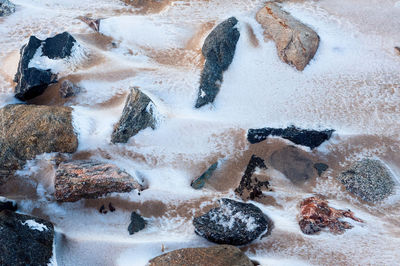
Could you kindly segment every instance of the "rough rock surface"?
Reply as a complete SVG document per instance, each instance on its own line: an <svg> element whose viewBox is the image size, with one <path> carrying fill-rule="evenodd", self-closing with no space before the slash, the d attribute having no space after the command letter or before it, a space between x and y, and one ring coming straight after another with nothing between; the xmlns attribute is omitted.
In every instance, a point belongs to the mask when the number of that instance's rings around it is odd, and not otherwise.
<svg viewBox="0 0 400 266"><path fill-rule="evenodd" d="M0 265L47 265L50 261L53 255L53 249L54 229L52 224L48 221L30 216L15 213L8 210L0 211Z"/></svg>
<svg viewBox="0 0 400 266"><path fill-rule="evenodd" d="M260 236L263 237L272 230L272 222L259 208L252 204L243 203L224 198L220 200L220 207L212 209L207 213L201 216L194 218L193 222L195 229L195 233L205 238L210 241L220 244L243 245L248 243L256 239Z"/></svg>
<svg viewBox="0 0 400 266"><path fill-rule="evenodd" d="M381 201L393 193L395 184L389 171L379 160L365 159L357 162L337 177L340 182L344 185L347 190L365 201L372 202Z"/></svg>
<svg viewBox="0 0 400 266"><path fill-rule="evenodd" d="M5 16L7 16L15 12L15 4L14 4L8 0L0 0L0 17Z"/></svg>
<svg viewBox="0 0 400 266"><path fill-rule="evenodd" d="M359 222L363 222L363 221L355 217L353 212L349 210L346 211L342 210L338 210L328 206L328 202L320 197L310 197L302 201L300 205L301 210L300 213L300 219L299 224L301 229L304 234L313 234L318 232L322 230L323 228L328 227L332 233L339 234L343 233L346 229L350 229L354 226L344 221L340 221L339 218L347 217Z"/></svg>
<svg viewBox="0 0 400 266"><path fill-rule="evenodd" d="M128 227L128 231L130 235L131 235L144 229L147 223L146 222L140 215L135 212L132 212L131 217L131 221Z"/></svg>
<svg viewBox="0 0 400 266"><path fill-rule="evenodd" d="M307 153L299 149L294 146L288 146L283 148L272 153L270 160L270 165L275 169L279 171L285 175L289 180L296 184L302 183L316 176L317 175L316 170L313 162L307 155Z"/></svg>
<svg viewBox="0 0 400 266"><path fill-rule="evenodd" d="M33 36L31 36L28 43L21 48L20 53L20 59L17 71L14 80L17 84L15 88L15 97L23 101L31 99L40 95L45 91L49 84L57 82L57 74L52 73L50 69L44 70L33 67L29 67L29 63L34 56L37 50L42 46L42 56L45 56L51 59L61 59L71 55L73 45L76 41L69 33L65 32L43 41Z"/></svg>
<svg viewBox="0 0 400 266"><path fill-rule="evenodd" d="M142 190L141 185L130 175L116 166L112 164L89 160L85 160L81 161L76 161L61 163L56 171L55 180L55 196L58 201L69 202L77 201L83 198L97 198L112 192L129 192L135 189Z"/></svg>
<svg viewBox="0 0 400 266"><path fill-rule="evenodd" d="M61 84L60 88L59 89L60 97L64 98L68 98L77 95L81 90L81 88L75 85L75 84L68 80L64 80Z"/></svg>
<svg viewBox="0 0 400 266"><path fill-rule="evenodd" d="M236 247L228 245L219 245L215 246L206 248L188 248L176 250L167 253L159 256L150 260L149 265L152 266L167 266L174 265L197 266L211 266L209 265L218 266L252 266L254 265L250 259L239 249Z"/></svg>
<svg viewBox="0 0 400 266"><path fill-rule="evenodd" d="M154 116L156 111L154 104L149 97L138 89L137 88L133 88L128 96L123 110L122 115L119 121L115 126L111 138L112 143L126 143L129 139L131 137L137 134L139 131L148 127L155 129L156 125L156 121Z"/></svg>
<svg viewBox="0 0 400 266"><path fill-rule="evenodd" d="M206 60L201 76L200 84L197 101L194 107L199 108L211 102L213 102L220 88L223 78L223 72L228 69L229 66L232 62L240 35L239 30L235 27L238 21L235 17L231 17L218 25L207 37L202 48L202 53Z"/></svg>
<svg viewBox="0 0 400 266"><path fill-rule="evenodd" d="M268 2L264 8L263 8L257 13L256 18L263 28L265 36L274 40L278 51L278 54L282 61L294 66L297 70L302 71L314 56L318 48L320 39L317 33L309 27L297 20L288 13L282 10L280 6L273 2Z"/></svg>
<svg viewBox="0 0 400 266"><path fill-rule="evenodd" d="M0 109L0 173L11 173L11 171L19 169L24 165L26 160L33 159L36 155L53 152L72 153L76 151L78 144L78 140L73 128L71 111L71 107L48 106L26 105L18 104L16 105L8 105Z"/></svg>
<svg viewBox="0 0 400 266"><path fill-rule="evenodd" d="M2 197L0 195L0 212L4 210L16 211L17 210L17 206L16 202L15 202L11 200L6 199L8 198Z"/></svg>
<svg viewBox="0 0 400 266"><path fill-rule="evenodd" d="M204 187L205 183L212 175L217 168L218 166L218 162L215 162L217 163L212 164L201 176L192 181L191 186L192 187L195 189L200 189Z"/></svg>
<svg viewBox="0 0 400 266"><path fill-rule="evenodd" d="M253 154L248 164L244 174L241 180L239 187L235 189L235 192L241 196L245 200L249 199L253 199L262 195L262 188L269 189L269 180L260 180L255 176L253 176L257 169L257 168L262 169L267 169L263 159L254 155Z"/></svg>
<svg viewBox="0 0 400 266"><path fill-rule="evenodd" d="M311 150L319 146L325 141L330 139L334 130L325 130L321 131L301 129L293 126L284 129L276 128L249 129L247 138L250 143L254 144L262 141L268 138L268 136L278 136L291 141L296 144L309 147Z"/></svg>

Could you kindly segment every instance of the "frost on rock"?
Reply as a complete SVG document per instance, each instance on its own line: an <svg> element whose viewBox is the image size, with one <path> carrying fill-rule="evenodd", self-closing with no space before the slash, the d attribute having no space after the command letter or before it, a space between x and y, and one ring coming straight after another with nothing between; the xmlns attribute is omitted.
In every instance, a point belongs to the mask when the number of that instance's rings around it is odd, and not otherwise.
<svg viewBox="0 0 400 266"><path fill-rule="evenodd" d="M201 216L194 218L193 223L195 227L195 232L199 235L204 237L210 241L220 244L224 244L241 245L246 244L256 239L260 236L262 237L271 231L272 227L272 221L258 208L252 204L243 203L224 198L220 202L221 207L212 209L207 213Z"/></svg>
<svg viewBox="0 0 400 266"><path fill-rule="evenodd" d="M30 227L30 229L35 230L41 231L41 232L45 230L49 230L48 229L44 224L39 223L34 220L25 220L27 221L21 223L24 225L26 225Z"/></svg>

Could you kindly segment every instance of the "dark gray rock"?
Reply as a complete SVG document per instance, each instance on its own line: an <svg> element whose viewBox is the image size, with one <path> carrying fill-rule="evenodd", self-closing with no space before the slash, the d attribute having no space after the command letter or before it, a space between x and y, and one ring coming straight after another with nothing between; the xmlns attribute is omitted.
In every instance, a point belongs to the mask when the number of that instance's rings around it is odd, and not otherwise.
<svg viewBox="0 0 400 266"><path fill-rule="evenodd" d="M212 164L202 175L193 181L192 180L191 186L195 189L200 189L204 187L205 183L212 175L217 168L218 166L218 162Z"/></svg>
<svg viewBox="0 0 400 266"><path fill-rule="evenodd" d="M111 143L126 143L129 139L131 137L137 134L139 131L148 127L155 129L156 125L156 121L154 117L156 111L154 104L149 97L138 89L134 87L129 94L124 107L121 118L114 128L111 138Z"/></svg>
<svg viewBox="0 0 400 266"><path fill-rule="evenodd" d="M235 53L236 47L240 34L237 28L235 27L238 21L235 17L231 17L220 24L210 33L206 39L202 48L202 52L206 60L204 68L201 75L200 85L198 94L198 98L194 107L199 108L211 102L213 102L220 88L223 77L223 72L228 69L229 65L231 64Z"/></svg>
<svg viewBox="0 0 400 266"><path fill-rule="evenodd" d="M0 196L0 212L4 210L16 211L18 207L17 206L16 202Z"/></svg>
<svg viewBox="0 0 400 266"><path fill-rule="evenodd" d="M195 228L195 233L205 238L210 241L220 244L243 245L248 243L258 238L269 234L272 229L272 222L259 208L254 205L235 201L230 199L224 198L220 200L220 207L212 209L207 213L192 220Z"/></svg>
<svg viewBox="0 0 400 266"><path fill-rule="evenodd" d="M64 98L68 98L77 95L81 90L81 88L75 85L75 84L68 80L64 80L61 84L59 91L60 95L60 97Z"/></svg>
<svg viewBox="0 0 400 266"><path fill-rule="evenodd" d="M354 164L347 170L340 174L337 178L345 187L348 191L354 194L363 200L369 202L375 202L383 200L393 193L395 184L389 171L379 160L365 159L359 161Z"/></svg>
<svg viewBox="0 0 400 266"><path fill-rule="evenodd" d="M15 4L14 4L8 0L0 0L0 17L5 16L7 16L15 12Z"/></svg>
<svg viewBox="0 0 400 266"><path fill-rule="evenodd" d="M71 55L73 45L76 41L69 33L65 32L42 41L34 36L31 36L28 43L21 48L20 53L20 59L17 72L14 79L17 84L15 88L15 97L21 100L25 101L41 95L50 84L57 82L57 75L49 69L45 70L32 67L29 68L29 63L38 49L42 46L42 55L54 59L61 59Z"/></svg>
<svg viewBox="0 0 400 266"><path fill-rule="evenodd" d="M130 235L131 235L144 229L147 223L146 222L140 215L135 212L132 212L131 217L131 221L128 227L128 231Z"/></svg>
<svg viewBox="0 0 400 266"><path fill-rule="evenodd" d="M0 265L47 265L50 261L53 255L53 248L54 230L53 225L49 222L41 219L26 215L19 214L8 210L4 210L0 212Z"/></svg>
<svg viewBox="0 0 400 266"><path fill-rule="evenodd" d="M322 163L316 163L315 165L314 163L314 168L317 170L318 174L318 176L321 176L323 172L324 172L330 167L326 164Z"/></svg>
<svg viewBox="0 0 400 266"><path fill-rule="evenodd" d="M325 130L321 131L301 129L293 126L284 129L273 128L249 129L247 137L249 142L253 144L260 142L268 138L268 136L278 136L291 141L296 144L309 147L311 150L319 146L325 141L330 139L334 130Z"/></svg>
<svg viewBox="0 0 400 266"><path fill-rule="evenodd" d="M266 180L258 180L258 178L253 176L257 168L262 169L267 169L263 159L254 155L253 154L248 164L244 174L242 177L239 187L235 189L235 192L241 196L243 200L249 199L253 199L262 195L262 189L269 189L269 182Z"/></svg>
<svg viewBox="0 0 400 266"><path fill-rule="evenodd" d="M316 176L316 172L313 161L308 157L307 153L299 149L294 146L288 146L283 148L272 153L270 159L270 163L273 168L281 172L290 180L295 184L299 184L304 182Z"/></svg>

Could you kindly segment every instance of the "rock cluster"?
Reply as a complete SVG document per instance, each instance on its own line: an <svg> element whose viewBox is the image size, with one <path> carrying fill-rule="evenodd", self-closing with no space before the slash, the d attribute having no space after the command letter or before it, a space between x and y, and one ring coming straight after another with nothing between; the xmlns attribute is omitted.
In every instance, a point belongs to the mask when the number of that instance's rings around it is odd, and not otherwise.
<svg viewBox="0 0 400 266"><path fill-rule="evenodd" d="M56 172L55 181L55 197L58 201L69 202L77 201L83 198L97 198L112 192L129 192L135 189L142 190L142 186L130 175L116 166L112 164L90 160L85 160L83 161L79 161L65 162L60 164Z"/></svg>
<svg viewBox="0 0 400 266"><path fill-rule="evenodd" d="M202 52L206 60L203 70L201 74L200 84L197 101L194 107L199 108L209 103L213 102L220 88L223 78L223 72L228 69L229 66L232 62L240 35L236 25L238 21L235 17L231 17L218 25L208 36L205 41L202 48Z"/></svg>

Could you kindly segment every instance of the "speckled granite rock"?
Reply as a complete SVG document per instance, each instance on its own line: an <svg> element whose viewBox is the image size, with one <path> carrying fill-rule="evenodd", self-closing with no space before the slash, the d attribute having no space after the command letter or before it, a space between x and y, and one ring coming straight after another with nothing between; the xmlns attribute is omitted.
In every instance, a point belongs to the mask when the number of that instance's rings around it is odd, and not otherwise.
<svg viewBox="0 0 400 266"><path fill-rule="evenodd" d="M142 190L142 186L130 175L116 166L112 164L89 160L82 161L76 161L61 163L56 171L55 182L55 196L58 201L69 202L77 201L83 198L97 198L112 192L129 192L135 189Z"/></svg>
<svg viewBox="0 0 400 266"><path fill-rule="evenodd" d="M250 259L239 249L236 247L228 245L220 245L206 248L188 248L176 250L167 253L159 256L150 260L149 265L152 266L169 266L174 265L197 266L252 266L254 265Z"/></svg>
<svg viewBox="0 0 400 266"><path fill-rule="evenodd" d="M379 160L364 159L355 163L347 170L340 174L337 178L345 187L348 191L354 194L363 200L370 202L375 202L383 200L393 193L395 184L389 171Z"/></svg>

